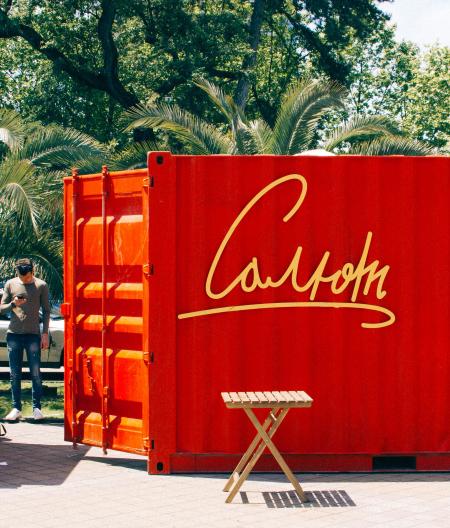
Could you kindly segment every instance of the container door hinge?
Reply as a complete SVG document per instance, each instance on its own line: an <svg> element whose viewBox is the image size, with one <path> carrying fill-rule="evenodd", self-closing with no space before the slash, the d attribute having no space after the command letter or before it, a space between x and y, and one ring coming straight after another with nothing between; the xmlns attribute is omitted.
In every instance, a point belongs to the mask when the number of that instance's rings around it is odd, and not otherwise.
<svg viewBox="0 0 450 528"><path fill-rule="evenodd" d="M144 275L148 277L149 276L154 274L154 265L150 263L148 263L143 265L143 271Z"/></svg>
<svg viewBox="0 0 450 528"><path fill-rule="evenodd" d="M154 178L155 177L151 176L147 178L144 178L143 181L143 187L145 188L152 187L153 189L154 185Z"/></svg>
<svg viewBox="0 0 450 528"><path fill-rule="evenodd" d="M154 356L153 352L145 352L144 350L143 355L143 359L145 363L153 363L154 361Z"/></svg>

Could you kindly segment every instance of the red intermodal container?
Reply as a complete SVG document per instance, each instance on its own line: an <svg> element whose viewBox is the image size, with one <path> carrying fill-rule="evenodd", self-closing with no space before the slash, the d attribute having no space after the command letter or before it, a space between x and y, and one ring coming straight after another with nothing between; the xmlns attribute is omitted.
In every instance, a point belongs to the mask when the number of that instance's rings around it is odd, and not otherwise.
<svg viewBox="0 0 450 528"><path fill-rule="evenodd" d="M71 441L146 455L150 473L231 470L255 433L243 412L226 410L220 391L304 390L315 399L311 409L291 412L277 435L277 444L294 470L367 470L388 468L450 470L450 362L449 243L450 157L173 156L166 152L152 152L148 158L148 169L83 176L65 178L65 357L66 377L65 438ZM263 471L277 468L269 454L257 466Z"/></svg>

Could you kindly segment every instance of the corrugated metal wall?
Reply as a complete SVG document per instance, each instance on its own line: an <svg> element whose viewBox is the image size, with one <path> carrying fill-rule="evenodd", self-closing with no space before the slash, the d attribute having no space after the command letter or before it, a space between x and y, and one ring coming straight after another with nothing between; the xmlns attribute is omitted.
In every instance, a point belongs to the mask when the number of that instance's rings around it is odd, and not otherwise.
<svg viewBox="0 0 450 528"><path fill-rule="evenodd" d="M418 468L448 469L450 465L449 328L449 199L450 163L448 158L286 157L172 156L168 153L151 153L148 171L104 176L84 177L66 180L66 298L69 310L75 298L74 331L67 331L66 357L70 362L73 335L75 339L75 367L67 369L75 381L67 406L66 437L72 439L72 400L75 404L75 426L80 442L101 443L103 387L109 387L109 401L103 399L109 430L103 434L103 444L149 454L151 472L216 470L232 468L237 454L245 450L253 433L243 412L226 410L220 398L220 391L305 389L315 400L312 409L291 412L277 435L277 445L295 467L307 469L370 469L372 456L391 454L418 455ZM102 222L102 192L107 187L106 222ZM102 282L102 250L106 250L106 287ZM107 364L108 380L102 381L102 352ZM101 328L104 321L107 353L102 349ZM106 322L102 318L102 291L106 308ZM261 467L272 467L263 459Z"/></svg>

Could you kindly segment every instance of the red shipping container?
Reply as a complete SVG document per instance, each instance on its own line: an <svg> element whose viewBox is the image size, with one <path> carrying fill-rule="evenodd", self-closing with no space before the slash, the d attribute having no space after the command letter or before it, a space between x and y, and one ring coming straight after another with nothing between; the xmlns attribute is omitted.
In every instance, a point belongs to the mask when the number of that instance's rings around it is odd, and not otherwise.
<svg viewBox="0 0 450 528"><path fill-rule="evenodd" d="M418 469L450 470L449 243L450 159L444 157L174 156L166 152L149 153L148 169L65 178L65 293L66 439L146 455L150 473L232 470L254 433L243 412L226 410L219 392L303 389L315 399L311 409L291 412L277 435L277 445L295 470L368 470L382 466L386 456L399 456ZM268 455L257 466L263 471L277 468Z"/></svg>

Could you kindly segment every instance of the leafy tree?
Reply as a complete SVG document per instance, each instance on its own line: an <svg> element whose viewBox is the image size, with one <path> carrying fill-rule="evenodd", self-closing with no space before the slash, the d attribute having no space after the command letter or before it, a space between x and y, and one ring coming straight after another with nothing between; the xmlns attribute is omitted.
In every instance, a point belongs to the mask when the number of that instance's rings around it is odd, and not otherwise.
<svg viewBox="0 0 450 528"><path fill-rule="evenodd" d="M61 300L63 291L62 274L63 263L62 224L62 212L58 209L51 212L46 211L41 215L38 234L28 229L19 229L16 214L3 212L0 217L0 272L0 277L4 279L12 276L16 259L24 256L32 258L34 262L37 275L48 282L51 297L56 300Z"/></svg>
<svg viewBox="0 0 450 528"><path fill-rule="evenodd" d="M112 140L119 111L150 99L179 103L191 111L213 121L216 117L191 85L191 78L205 75L219 82L233 83L235 100L251 117L259 113L272 125L281 95L289 84L307 68L313 68L345 83L351 68L343 53L355 34L364 41L388 18L376 7L376 0L353 0L351 8L340 0L132 0L0 0L1 69L8 73L0 80L14 95L9 104L32 118L82 129L104 141Z"/></svg>
<svg viewBox="0 0 450 528"><path fill-rule="evenodd" d="M450 116L449 105L450 83L450 47L433 46L421 56L421 60L415 63L412 81L405 86L405 107L403 121L405 130L413 137L425 140L438 147L448 146L446 150L450 152Z"/></svg>
<svg viewBox="0 0 450 528"><path fill-rule="evenodd" d="M103 142L110 142L121 132L116 124L121 111L121 106L103 92L75 83L69 76L55 71L51 62L42 60L39 53L35 51L22 39L0 40L0 107L13 108L25 119L49 124L54 123L66 128L73 128L88 133Z"/></svg>
<svg viewBox="0 0 450 528"><path fill-rule="evenodd" d="M424 52L411 42L395 42L393 31L389 29L384 29L364 42L354 39L345 53L347 61L353 64L350 76L351 86L348 108L349 114L366 115L380 114L394 117L410 137L425 141L436 147L443 147L450 139L450 125L448 105L448 95L450 91L450 48L441 46L434 46ZM337 120L343 116L336 116Z"/></svg>
<svg viewBox="0 0 450 528"><path fill-rule="evenodd" d="M126 112L124 117L129 123L127 129L145 126L163 130L176 137L184 146L186 151L195 154L250 154L265 153L293 155L315 148L319 143L318 126L322 117L331 110L343 107L347 92L342 86L332 81L306 79L293 85L284 95L273 129L262 119L248 121L241 107L234 102L232 97L226 94L217 86L207 81L200 81L196 84L205 91L216 107L226 119L228 126L225 132L176 105L161 104L149 105L140 105ZM418 142L405 139L395 124L384 116L356 116L337 127L320 142L323 148L331 152L343 149L347 152L379 154L425 154L430 152L430 148Z"/></svg>
<svg viewBox="0 0 450 528"><path fill-rule="evenodd" d="M0 255L0 274L13 269L13 262L25 254L34 257L43 276L48 280L50 288L54 295L61 295L62 262L61 243L62 235L61 188L62 176L69 167L83 159L101 155L103 148L100 144L88 136L72 129L64 129L55 126L45 127L37 123L24 122L14 110L0 109L0 144L3 148L0 152Z"/></svg>

